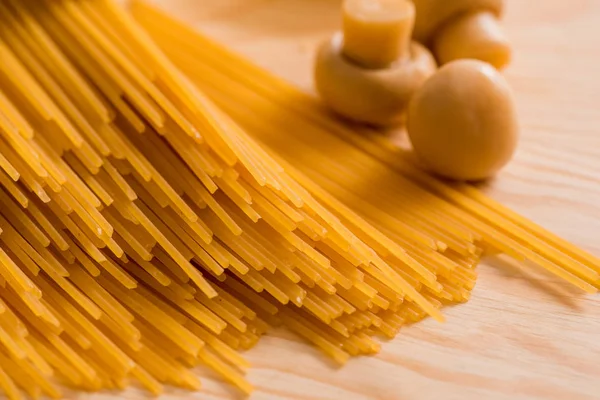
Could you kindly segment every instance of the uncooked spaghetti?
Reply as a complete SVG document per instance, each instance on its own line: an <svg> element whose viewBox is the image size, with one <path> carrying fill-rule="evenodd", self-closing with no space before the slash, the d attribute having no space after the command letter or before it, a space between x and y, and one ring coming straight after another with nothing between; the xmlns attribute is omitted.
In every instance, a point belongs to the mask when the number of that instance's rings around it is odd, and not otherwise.
<svg viewBox="0 0 600 400"><path fill-rule="evenodd" d="M1 1L0 7L0 286L0 387L11 400L26 395L59 397L63 386L84 390L124 389L134 378L153 393L161 393L163 383L197 391L201 382L189 369L203 363L246 393L253 389L243 376L249 365L238 351L251 348L271 326L284 324L340 363L354 355L375 353L380 349L374 335L393 337L404 324L430 316L442 321L441 306L467 300L476 281L475 267L484 251L501 251L520 259L529 258L588 291L596 291L598 261L505 209L490 210L496 205L469 187L452 187L421 174L405 161L393 165L388 150L328 118L313 100L156 11L138 3L133 13L151 37L125 12L108 0ZM344 160L330 155L334 147Z"/></svg>

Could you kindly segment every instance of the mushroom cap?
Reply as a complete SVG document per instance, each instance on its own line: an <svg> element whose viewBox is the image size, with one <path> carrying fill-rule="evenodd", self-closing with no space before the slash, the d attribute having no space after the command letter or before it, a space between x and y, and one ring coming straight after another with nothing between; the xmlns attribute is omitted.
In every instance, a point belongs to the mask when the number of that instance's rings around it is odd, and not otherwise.
<svg viewBox="0 0 600 400"><path fill-rule="evenodd" d="M504 6L504 0L412 0L415 5L416 11L416 17L413 37L421 43L428 44L432 38L443 25L453 18L465 13L479 11L490 11L499 17L502 14Z"/></svg>
<svg viewBox="0 0 600 400"><path fill-rule="evenodd" d="M435 72L436 64L432 55L425 47L413 42L409 48L410 56L391 65L387 68L379 69L367 69L352 62L342 53L343 43L343 36L339 32L331 40L324 43L318 50L315 64L314 75L316 88L320 95L333 111L351 120L359 122L382 126L396 123L401 121L411 98L418 88Z"/></svg>
<svg viewBox="0 0 600 400"><path fill-rule="evenodd" d="M512 54L511 46L508 39L504 33L496 16L488 11L477 11L459 16L443 26L436 34L433 40L432 49L438 61L442 65L454 60L464 58L476 59L487 62L500 69L509 64Z"/></svg>
<svg viewBox="0 0 600 400"><path fill-rule="evenodd" d="M466 181L478 181L492 176L509 162L513 155L518 141L518 125L516 111L511 90L503 76L489 64L480 61L463 59L451 62L439 69L437 73L428 80L414 96L409 107L408 116L408 133L415 153L426 168L438 175L452 179Z"/></svg>

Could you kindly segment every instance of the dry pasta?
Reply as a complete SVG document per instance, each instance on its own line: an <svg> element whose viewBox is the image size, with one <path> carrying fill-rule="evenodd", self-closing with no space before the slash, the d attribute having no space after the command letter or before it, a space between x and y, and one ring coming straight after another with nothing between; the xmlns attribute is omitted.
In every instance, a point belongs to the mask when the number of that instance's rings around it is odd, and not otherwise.
<svg viewBox="0 0 600 400"><path fill-rule="evenodd" d="M2 66L2 170L2 242L9 247L0 256L2 282L0 326L19 326L20 330L0 330L2 386L10 398L19 398L19 389L58 397L55 376L66 385L88 390L122 387L133 377L157 394L163 382L195 389L200 385L186 370L200 362L209 366L246 392L252 389L242 376L247 364L233 349L249 349L270 325L300 318L307 321L304 336L317 339L324 350L343 346L333 354L340 363L351 354L372 353L378 346L362 333L363 328L383 326L382 332L392 333L369 308L399 309L407 295L436 318L442 318L434 303L420 294L409 281L413 268L433 285L435 277L421 264L404 253L393 268L336 216L312 197L312 191L292 179L232 121L199 92L165 59L126 14L106 1L5 2L0 6L2 37L0 47L7 61ZM344 325L343 315L356 315L361 324ZM116 32L128 39L122 42Z"/></svg>
<svg viewBox="0 0 600 400"><path fill-rule="evenodd" d="M476 280L475 267L484 252L504 252L518 259L529 259L590 292L597 288L598 260L497 205L469 187L445 185L416 171L408 162L396 161L384 144L354 136L346 127L330 119L311 99L149 7L136 3L132 16L108 0L8 0L0 3L0 287L0 388L11 399L44 395L59 398L64 387L86 390L123 389L133 379L157 395L166 383L197 391L202 385L190 369L202 363L245 392L253 390L243 375L249 364L238 352L252 347L271 326L285 325L342 364L352 355L376 353L380 348L373 335L395 336L404 324L430 316L442 321L441 306L467 300Z"/></svg>

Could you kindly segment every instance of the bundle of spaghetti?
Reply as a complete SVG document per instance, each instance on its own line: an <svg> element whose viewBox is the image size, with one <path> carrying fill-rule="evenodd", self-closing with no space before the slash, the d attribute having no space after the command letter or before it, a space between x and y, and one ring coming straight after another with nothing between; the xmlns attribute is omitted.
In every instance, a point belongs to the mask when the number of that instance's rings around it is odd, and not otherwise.
<svg viewBox="0 0 600 400"><path fill-rule="evenodd" d="M472 269L476 264L481 251L474 243L478 238L469 228L451 220L438 226L432 226L429 222L437 212L431 213L431 209L426 208L421 212L415 207L409 208L409 214L395 216L391 214L379 213L390 228L397 235L396 242L385 237L372 226L363 222L347 209L343 211L344 207L332 197L324 198L326 194L316 185L305 177L301 177L297 172L292 172L297 180L302 182L305 187L310 187L311 193L330 205L330 210L348 224L352 224L359 230L361 239L374 246L385 262L395 267L396 271L405 274L415 287L419 288L423 287L425 296L432 296L433 302L454 301L463 301L467 299L474 284L475 275ZM278 136L284 143L288 139L280 133L286 132L288 128L282 129L279 122ZM411 321L423 316L409 307ZM441 222L447 220L442 209L437 220ZM398 258L413 264L408 268L401 263L397 263ZM352 178L353 174L343 170L341 175ZM329 168L328 160L321 160L325 169ZM203 91L212 94L210 87L202 87ZM449 248L444 256L437 251ZM287 164L285 169L289 172L294 170ZM414 264L417 258L421 261L421 265ZM387 303L379 300L380 304L389 307ZM207 81L211 80L210 75L204 75ZM311 148L305 148L306 154L311 152ZM263 118L264 114L255 114L259 118ZM356 201L365 203L356 196ZM162 25L163 21L152 21ZM220 88L214 88L213 92L218 92ZM245 100L239 105L244 108ZM232 92L223 91L229 96ZM154 39L161 43L160 37ZM298 130L304 128L300 123ZM208 71L202 70L201 75ZM360 184L354 186L360 189ZM371 207L376 214L375 207ZM438 281L438 275L442 281Z"/></svg>
<svg viewBox="0 0 600 400"><path fill-rule="evenodd" d="M246 392L252 389L243 376L247 363L236 351L252 347L271 324L288 326L342 364L350 355L369 354L379 350L373 334L395 335L402 324L429 316L443 320L439 308L448 301L465 301L476 277L473 271L481 252L477 228L444 216L444 209L387 214L372 210L363 217L351 210L362 206L361 194L332 186L318 174L289 165L284 157L268 155L246 132L183 75L124 11L105 0L9 0L0 2L0 286L0 386L12 400L20 397L20 388L34 397L41 393L58 398L57 383L81 389L124 388L133 377L157 394L164 383L195 389L201 385L189 369L203 363ZM335 198L348 191L349 208ZM438 226L426 222L437 217ZM321 188L330 185L333 195Z"/></svg>
<svg viewBox="0 0 600 400"><path fill-rule="evenodd" d="M420 221L435 221L435 227L430 222L423 228L441 235L444 246L463 256L469 254L478 255L478 249L462 242L455 243L449 232L458 233L471 240L482 240L480 247L493 253L502 252L518 260L529 260L590 293L596 292L600 284L600 260L495 202L468 184L449 184L418 170L406 155L376 133L363 128L350 127L330 116L317 100L198 33L140 2L136 2L133 8L134 15L176 65L199 87L207 93L254 137L354 211L400 243L406 245L405 237L398 231L404 221L413 228ZM290 173L302 182L296 171L289 169ZM369 202L360 201L368 195Z"/></svg>

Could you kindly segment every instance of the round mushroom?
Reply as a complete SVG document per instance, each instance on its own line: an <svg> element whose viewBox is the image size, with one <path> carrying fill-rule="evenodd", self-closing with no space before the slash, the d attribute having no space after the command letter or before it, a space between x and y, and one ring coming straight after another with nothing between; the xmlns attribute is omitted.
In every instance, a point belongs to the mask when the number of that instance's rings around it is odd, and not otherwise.
<svg viewBox="0 0 600 400"><path fill-rule="evenodd" d="M478 181L491 177L509 162L513 155L518 141L518 125L516 111L511 90L508 84L501 74L489 64L476 60L456 60L445 65L423 85L413 98L409 107L407 130L415 153L424 166L432 172L442 177L463 181Z"/></svg>
<svg viewBox="0 0 600 400"><path fill-rule="evenodd" d="M411 97L415 92L435 71L436 63L430 52L424 46L410 41L415 15L414 5L409 0L345 0L343 8L343 32L336 34L319 48L316 58L314 76L317 91L334 112L354 121L382 126L398 123L402 120Z"/></svg>
<svg viewBox="0 0 600 400"><path fill-rule="evenodd" d="M439 63L444 64L460 58L470 58L477 59L487 62L500 69L509 64L512 56L511 46L499 23L499 19L503 11L505 0L413 0L416 8L415 38L431 47Z"/></svg>

